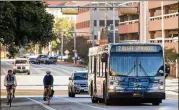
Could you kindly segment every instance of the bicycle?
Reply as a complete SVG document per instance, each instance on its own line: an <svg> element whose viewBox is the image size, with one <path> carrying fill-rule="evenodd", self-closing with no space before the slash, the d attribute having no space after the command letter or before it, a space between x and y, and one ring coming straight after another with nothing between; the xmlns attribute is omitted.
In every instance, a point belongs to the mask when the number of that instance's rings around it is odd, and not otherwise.
<svg viewBox="0 0 179 110"><path fill-rule="evenodd" d="M12 85L9 85L9 89L8 87L9 90L8 95L7 99L8 97L8 102L10 107L11 107L12 97Z"/></svg>

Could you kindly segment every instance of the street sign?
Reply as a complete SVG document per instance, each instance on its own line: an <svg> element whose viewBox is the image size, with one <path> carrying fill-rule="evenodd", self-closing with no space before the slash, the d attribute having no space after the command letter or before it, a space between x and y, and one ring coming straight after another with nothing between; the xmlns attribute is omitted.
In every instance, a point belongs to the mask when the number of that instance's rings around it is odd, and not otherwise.
<svg viewBox="0 0 179 110"><path fill-rule="evenodd" d="M134 14L134 15L138 14L138 9L136 8L119 8L119 13L122 14Z"/></svg>
<svg viewBox="0 0 179 110"><path fill-rule="evenodd" d="M69 53L68 49L67 51L66 49L65 54L68 55Z"/></svg>
<svg viewBox="0 0 179 110"><path fill-rule="evenodd" d="M73 52L77 52L77 50L73 50Z"/></svg>
<svg viewBox="0 0 179 110"><path fill-rule="evenodd" d="M61 12L63 13L61 14L72 15L77 15L79 11L77 10L79 9L69 8L62 8Z"/></svg>

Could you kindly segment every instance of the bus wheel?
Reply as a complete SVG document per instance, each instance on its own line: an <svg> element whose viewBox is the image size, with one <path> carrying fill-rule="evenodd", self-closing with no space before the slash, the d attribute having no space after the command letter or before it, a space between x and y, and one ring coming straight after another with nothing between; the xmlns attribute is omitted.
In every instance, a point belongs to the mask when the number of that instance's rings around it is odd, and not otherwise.
<svg viewBox="0 0 179 110"><path fill-rule="evenodd" d="M154 102L151 104L156 106L160 104L159 102Z"/></svg>
<svg viewBox="0 0 179 110"><path fill-rule="evenodd" d="M111 105L111 101L109 99L105 99L105 104L107 105Z"/></svg>
<svg viewBox="0 0 179 110"><path fill-rule="evenodd" d="M96 97L91 96L91 99L92 103L98 103L98 101Z"/></svg>
<svg viewBox="0 0 179 110"><path fill-rule="evenodd" d="M91 86L91 99L92 103L98 103L98 100L95 96L94 98L93 90L93 86Z"/></svg>

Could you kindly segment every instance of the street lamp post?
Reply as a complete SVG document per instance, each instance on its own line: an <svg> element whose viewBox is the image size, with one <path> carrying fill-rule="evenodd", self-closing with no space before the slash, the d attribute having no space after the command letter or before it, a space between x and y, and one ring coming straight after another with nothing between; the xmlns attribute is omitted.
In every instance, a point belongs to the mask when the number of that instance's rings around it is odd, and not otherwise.
<svg viewBox="0 0 179 110"><path fill-rule="evenodd" d="M116 39L115 38L115 8L113 8L113 42L114 44ZM113 6L115 6L115 3L113 3Z"/></svg>
<svg viewBox="0 0 179 110"><path fill-rule="evenodd" d="M61 42L61 62L62 60L63 48L63 35L64 33L62 31Z"/></svg>

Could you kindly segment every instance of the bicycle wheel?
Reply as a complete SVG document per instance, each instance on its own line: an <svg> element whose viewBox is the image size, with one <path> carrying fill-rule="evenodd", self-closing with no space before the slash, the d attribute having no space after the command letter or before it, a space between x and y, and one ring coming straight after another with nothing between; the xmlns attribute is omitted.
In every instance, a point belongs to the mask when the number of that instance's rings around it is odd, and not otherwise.
<svg viewBox="0 0 179 110"><path fill-rule="evenodd" d="M9 93L9 104L11 108L12 95L13 94Z"/></svg>

